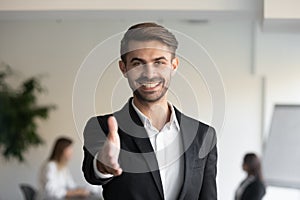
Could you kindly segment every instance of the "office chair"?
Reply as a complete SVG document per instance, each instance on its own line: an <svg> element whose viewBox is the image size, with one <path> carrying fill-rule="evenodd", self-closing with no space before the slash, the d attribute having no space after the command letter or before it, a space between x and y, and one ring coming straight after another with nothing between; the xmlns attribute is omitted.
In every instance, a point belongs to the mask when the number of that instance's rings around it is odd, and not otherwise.
<svg viewBox="0 0 300 200"><path fill-rule="evenodd" d="M36 191L33 187L28 184L21 184L19 185L22 192L24 196L25 200L34 200L36 195Z"/></svg>

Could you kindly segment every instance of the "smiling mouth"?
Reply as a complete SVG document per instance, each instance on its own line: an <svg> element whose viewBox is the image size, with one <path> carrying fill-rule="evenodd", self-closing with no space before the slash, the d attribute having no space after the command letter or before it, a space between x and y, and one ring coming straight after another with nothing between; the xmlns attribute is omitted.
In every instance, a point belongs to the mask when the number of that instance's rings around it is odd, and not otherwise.
<svg viewBox="0 0 300 200"><path fill-rule="evenodd" d="M139 83L143 89L147 89L147 90L156 88L158 86L161 84L161 80L160 82L151 82Z"/></svg>
<svg viewBox="0 0 300 200"><path fill-rule="evenodd" d="M141 85L147 88L151 88L155 87L161 83L159 82L155 82L157 83L144 83Z"/></svg>

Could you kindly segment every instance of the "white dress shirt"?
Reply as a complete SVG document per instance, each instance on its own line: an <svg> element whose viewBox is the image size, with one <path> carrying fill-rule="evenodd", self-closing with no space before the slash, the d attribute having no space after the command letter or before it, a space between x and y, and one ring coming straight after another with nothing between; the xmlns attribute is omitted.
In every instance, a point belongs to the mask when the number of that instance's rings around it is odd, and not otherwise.
<svg viewBox="0 0 300 200"><path fill-rule="evenodd" d="M133 108L134 108L143 123L157 158L164 195L166 200L176 200L180 192L183 182L184 160L182 154L182 140L180 135L180 127L176 117L175 111L171 103L168 103L169 107L171 111L170 121L166 123L162 129L158 130L154 127L149 119L136 107L132 101ZM110 174L104 174L98 171L96 164L96 159L94 159L94 170L96 175L101 178L108 178L113 176ZM97 156L94 157L97 158Z"/></svg>
<svg viewBox="0 0 300 200"><path fill-rule="evenodd" d="M50 161L50 162L45 163L40 172L39 183L39 190L38 199L49 199L58 198L58 199L62 198L66 195L68 190L77 188L76 187L76 185L72 177L70 172L67 167L61 168L63 169L58 169L57 165L54 161Z"/></svg>

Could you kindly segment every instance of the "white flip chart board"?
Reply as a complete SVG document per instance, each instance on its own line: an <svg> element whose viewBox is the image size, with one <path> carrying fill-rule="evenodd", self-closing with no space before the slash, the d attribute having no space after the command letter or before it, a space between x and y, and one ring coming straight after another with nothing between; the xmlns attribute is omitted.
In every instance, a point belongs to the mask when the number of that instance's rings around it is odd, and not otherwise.
<svg viewBox="0 0 300 200"><path fill-rule="evenodd" d="M266 141L263 156L263 172L265 180L268 185L283 187L296 188L300 188L300 105L276 105L274 109L270 130L268 137Z"/></svg>

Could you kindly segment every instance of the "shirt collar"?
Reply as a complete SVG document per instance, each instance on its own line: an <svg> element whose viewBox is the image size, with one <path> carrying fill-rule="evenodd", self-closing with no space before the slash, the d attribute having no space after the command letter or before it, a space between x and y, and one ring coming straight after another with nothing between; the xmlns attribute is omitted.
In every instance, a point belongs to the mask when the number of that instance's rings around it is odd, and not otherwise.
<svg viewBox="0 0 300 200"><path fill-rule="evenodd" d="M178 131L179 129L180 131L180 127L176 116L175 110L172 104L168 101L168 105L171 110L171 112L170 121L167 123L170 123L170 125L175 124L175 125ZM133 98L131 102L131 103L134 109L137 113L143 124L145 127L145 125L147 122L150 123L150 121L147 116L146 116L135 106Z"/></svg>

